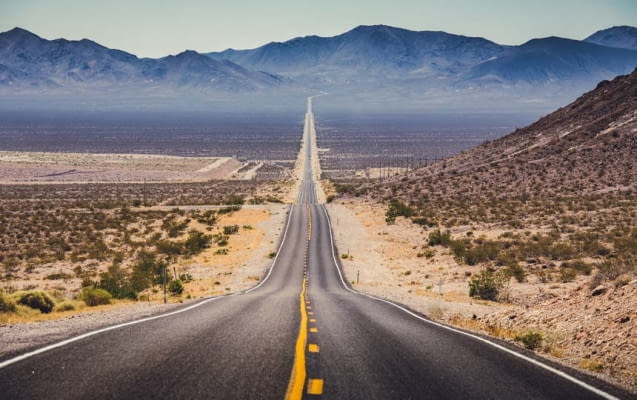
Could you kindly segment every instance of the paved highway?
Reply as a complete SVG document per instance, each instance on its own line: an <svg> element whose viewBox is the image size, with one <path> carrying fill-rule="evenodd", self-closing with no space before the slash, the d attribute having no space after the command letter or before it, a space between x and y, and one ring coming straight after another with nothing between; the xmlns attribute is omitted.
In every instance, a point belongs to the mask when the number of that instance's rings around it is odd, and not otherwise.
<svg viewBox="0 0 637 400"><path fill-rule="evenodd" d="M147 399L313 399L574 399L629 398L628 393L572 371L564 372L498 344L434 323L398 305L354 292L347 285L339 267L329 217L324 205L318 204L311 167L313 123L312 102L309 98L303 137L305 168L296 204L291 206L287 223L273 266L258 286L243 293L205 300L174 312L93 333L26 354L17 359L0 360L0 399Z"/></svg>

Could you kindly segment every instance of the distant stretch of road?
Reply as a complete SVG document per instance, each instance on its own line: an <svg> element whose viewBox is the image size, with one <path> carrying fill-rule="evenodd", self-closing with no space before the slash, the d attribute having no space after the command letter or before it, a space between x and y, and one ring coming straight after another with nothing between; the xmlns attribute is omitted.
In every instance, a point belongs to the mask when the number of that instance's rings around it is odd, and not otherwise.
<svg viewBox="0 0 637 400"><path fill-rule="evenodd" d="M305 167L296 204L291 205L287 222L273 266L257 287L237 294L204 300L173 312L91 333L7 360L0 360L0 399L314 399L571 399L628 398L628 394L616 388L575 372L560 370L502 345L433 322L396 304L357 293L348 286L339 264L328 213L317 200L311 160L314 118L311 97L308 102L303 138Z"/></svg>

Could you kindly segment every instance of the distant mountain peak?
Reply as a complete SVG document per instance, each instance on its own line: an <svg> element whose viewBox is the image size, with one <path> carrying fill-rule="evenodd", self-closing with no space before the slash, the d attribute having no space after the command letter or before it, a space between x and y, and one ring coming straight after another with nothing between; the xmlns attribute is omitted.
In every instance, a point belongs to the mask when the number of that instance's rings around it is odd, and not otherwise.
<svg viewBox="0 0 637 400"><path fill-rule="evenodd" d="M623 25L621 26L616 26L598 31L584 40L587 42L606 46L626 49L637 50L637 27Z"/></svg>
<svg viewBox="0 0 637 400"><path fill-rule="evenodd" d="M28 39L41 39L39 36L29 31L19 27L16 27L12 29L3 33L0 33L0 37L2 37L11 40L9 41L14 41Z"/></svg>

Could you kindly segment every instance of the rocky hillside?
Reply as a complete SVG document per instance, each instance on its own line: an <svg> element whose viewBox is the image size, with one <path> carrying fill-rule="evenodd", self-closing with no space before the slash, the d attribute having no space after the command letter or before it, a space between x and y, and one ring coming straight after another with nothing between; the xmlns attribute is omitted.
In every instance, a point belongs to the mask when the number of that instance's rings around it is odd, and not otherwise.
<svg viewBox="0 0 637 400"><path fill-rule="evenodd" d="M414 172L407 177L388 184L383 183L381 193L409 196L442 193L468 194L521 195L527 196L591 194L621 191L634 191L637 187L637 69L629 75L618 77L611 81L603 81L593 90L583 95L571 104L546 116L529 126L518 130L500 139L485 143L448 160Z"/></svg>
<svg viewBox="0 0 637 400"><path fill-rule="evenodd" d="M520 344L556 361L595 374L637 392L637 342L633 339L637 328L636 298L637 284L637 70L631 74L603 82L571 104L548 115L527 127L441 162L387 180L359 185L336 182L336 192L363 195L383 203L387 224L405 224L404 216L419 228L407 236L419 264L408 271L414 287L435 283L430 278L437 270L450 286L455 284L460 291L444 295L447 299L459 298L460 306L448 300L445 321ZM473 304L476 298L495 301L492 313L469 318L461 315L462 307ZM387 235L389 249L395 247L399 237ZM483 286L493 291L481 293ZM342 204L357 203L348 199ZM403 283L398 276L394 284Z"/></svg>

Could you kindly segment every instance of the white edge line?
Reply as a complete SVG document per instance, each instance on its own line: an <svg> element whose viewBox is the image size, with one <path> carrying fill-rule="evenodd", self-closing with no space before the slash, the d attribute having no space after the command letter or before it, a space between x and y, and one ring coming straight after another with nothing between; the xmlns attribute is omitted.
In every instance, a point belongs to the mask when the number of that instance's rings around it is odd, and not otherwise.
<svg viewBox="0 0 637 400"><path fill-rule="evenodd" d="M352 293L367 297L377 301L383 302L395 307L416 318L426 323L466 336L470 337L509 354L526 361L557 375L590 391L607 400L619 400L619 398L586 383L562 371L541 362L537 360L507 348L503 346L479 336L424 318L400 305L388 300L354 290L347 285L344 279L335 255L331 221L326 209L325 205L323 205L323 210L328 222L330 238L333 260L342 283L346 290Z"/></svg>
<svg viewBox="0 0 637 400"><path fill-rule="evenodd" d="M4 361L0 363L0 369L21 361L46 352L98 334L121 328L171 316L189 311L208 303L222 298L235 296L238 294L246 294L260 287L270 276L278 258L281 249L285 241L290 224L291 216L294 206L293 204L289 209L288 219L283 238L280 244L273 262L265 278L256 286L248 290L228 295L218 296L206 299L197 303L181 309L163 314L158 315L137 320L114 325L88 332L29 352Z"/></svg>
<svg viewBox="0 0 637 400"><path fill-rule="evenodd" d="M274 267L275 267L276 263L281 252L281 250L286 240L288 231L290 224L291 219L295 204L292 204L289 210L288 215L286 227L284 231L283 238L282 238L271 266L267 274L261 282L257 285L240 293L246 294L251 292L255 290L264 284L268 279L270 277Z"/></svg>

